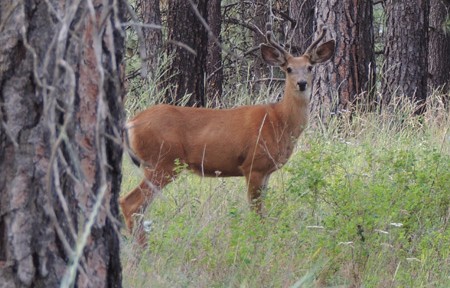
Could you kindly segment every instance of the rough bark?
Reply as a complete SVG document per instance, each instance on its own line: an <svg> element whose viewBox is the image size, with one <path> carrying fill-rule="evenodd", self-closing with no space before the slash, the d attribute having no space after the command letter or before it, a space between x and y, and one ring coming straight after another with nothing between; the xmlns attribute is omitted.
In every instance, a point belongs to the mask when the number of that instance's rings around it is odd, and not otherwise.
<svg viewBox="0 0 450 288"><path fill-rule="evenodd" d="M429 1L425 0L386 0L385 3L387 19L387 23L385 41L385 59L381 89L383 106L389 104L394 97L406 97L415 103L422 104L426 98L427 92L427 63L428 9ZM420 108L417 112L421 112Z"/></svg>
<svg viewBox="0 0 450 288"><path fill-rule="evenodd" d="M266 23L269 22L269 12L270 10L268 6L271 3L264 0L251 0L251 5L249 9L251 13L252 24L259 29L259 31L255 29L253 32L253 47L259 47L260 44L266 42L265 36L266 28ZM261 84L258 80L265 78L270 74L271 68L265 63L261 57L257 57L254 61L252 69L254 77L254 81L253 92L257 92L261 89ZM259 56L259 49L256 49L258 55Z"/></svg>
<svg viewBox="0 0 450 288"><path fill-rule="evenodd" d="M120 190L122 150L120 144L120 127L124 118L121 90L121 63L124 46L124 38L118 21L122 19L126 10L121 4L114 9L99 0L93 1L93 11L83 1L78 5L69 1L19 1L7 0L0 3L0 22L2 43L0 50L0 260L0 287L59 287L63 279L69 280L68 268L75 260L76 247L80 248L80 260L72 282L75 287L121 287L121 270L116 216L118 212L117 198ZM81 247L83 231L88 231L85 245ZM92 228L88 223L92 215Z"/></svg>
<svg viewBox="0 0 450 288"><path fill-rule="evenodd" d="M148 27L143 27L144 41L147 54L146 63L150 78L158 68L159 58L159 53L161 49L162 41L162 30ZM161 25L160 0L139 0L140 6L140 15L143 23L148 24Z"/></svg>
<svg viewBox="0 0 450 288"><path fill-rule="evenodd" d="M449 18L450 8L450 0L431 0L430 3L429 26L428 63L428 70L429 78L428 80L429 94L436 90L440 90L444 94L449 90L450 82L450 33L445 30L445 21Z"/></svg>
<svg viewBox="0 0 450 288"><path fill-rule="evenodd" d="M371 1L364 1L358 0L348 1L326 0L316 0L316 14L317 28L324 24L328 27L327 38L322 41L332 38L336 40L336 50L333 60L317 67L313 85L312 100L314 111L313 115L317 115L324 120L331 115L351 111L353 105L356 101L371 105L373 101L373 87L375 79L375 67L374 38L372 22L373 10Z"/></svg>
<svg viewBox="0 0 450 288"><path fill-rule="evenodd" d="M292 44L291 53L298 56L305 52L306 48L311 44L314 33L315 25L315 10L316 0L294 0L290 2L290 14L291 18L295 20L296 24L292 40Z"/></svg>
<svg viewBox="0 0 450 288"><path fill-rule="evenodd" d="M214 106L220 106L222 91L223 73L221 49L220 43L222 38L220 36L222 19L221 11L221 0L210 0L208 3L208 22L210 30L209 32L208 43L207 68L207 100Z"/></svg>
<svg viewBox="0 0 450 288"><path fill-rule="evenodd" d="M176 105L199 106L205 106L205 88L206 58L208 46L208 42L207 31L189 1L185 0L174 0L169 2L167 19L169 44L167 48L167 53L173 56L173 61L167 74L167 78L164 84L169 86L165 101ZM197 11L203 19L207 19L207 0L192 1ZM183 98L190 93L189 99L183 102Z"/></svg>

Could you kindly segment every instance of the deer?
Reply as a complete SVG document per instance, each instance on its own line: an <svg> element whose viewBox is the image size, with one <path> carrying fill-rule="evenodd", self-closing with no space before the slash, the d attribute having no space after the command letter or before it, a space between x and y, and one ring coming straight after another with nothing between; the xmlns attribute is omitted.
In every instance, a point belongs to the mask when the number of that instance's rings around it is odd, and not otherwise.
<svg viewBox="0 0 450 288"><path fill-rule="evenodd" d="M285 74L285 88L283 98L276 103L243 106L227 109L219 109L177 106L165 104L158 104L139 113L126 124L126 128L128 136L127 141L132 159L143 168L144 178L138 186L120 198L119 202L127 229L132 232L134 224L133 215L142 212L152 201L156 193L160 191L168 184L176 179L180 169L176 169L176 163L184 165L188 169L199 175L209 177L228 177L241 176L245 177L247 186L247 196L250 206L257 214L262 215L262 193L266 188L271 174L282 167L289 159L300 135L306 127L308 122L313 66L327 61L333 56L335 49L335 41L331 40L318 46L319 42L324 38L327 28L322 26L319 37L306 49L303 55L295 57L276 42L269 25L266 34L266 43L259 44L263 60L269 65L279 67Z"/></svg>

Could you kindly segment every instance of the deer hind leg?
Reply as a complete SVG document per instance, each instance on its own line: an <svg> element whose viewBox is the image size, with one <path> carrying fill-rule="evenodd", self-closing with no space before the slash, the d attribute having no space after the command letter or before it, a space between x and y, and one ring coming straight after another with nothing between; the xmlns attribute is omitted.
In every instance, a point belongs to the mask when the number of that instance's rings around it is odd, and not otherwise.
<svg viewBox="0 0 450 288"><path fill-rule="evenodd" d="M249 203L252 209L258 214L262 217L262 192L267 188L267 184L269 179L269 175L262 173L253 171L245 174L248 186L248 190L247 194Z"/></svg>
<svg viewBox="0 0 450 288"><path fill-rule="evenodd" d="M151 202L154 193L147 182L148 180L144 179L138 186L124 196L120 197L119 202L125 221L126 225L130 232L133 230L133 215L139 212L143 208L145 202Z"/></svg>
<svg viewBox="0 0 450 288"><path fill-rule="evenodd" d="M162 189L169 183L173 180L175 176L172 171L168 172L158 172L154 170L146 170L145 173L146 178L135 188L119 199L119 203L121 207L122 212L124 216L126 225L130 232L132 232L134 224L133 215L144 212L146 208L152 201L156 193Z"/></svg>

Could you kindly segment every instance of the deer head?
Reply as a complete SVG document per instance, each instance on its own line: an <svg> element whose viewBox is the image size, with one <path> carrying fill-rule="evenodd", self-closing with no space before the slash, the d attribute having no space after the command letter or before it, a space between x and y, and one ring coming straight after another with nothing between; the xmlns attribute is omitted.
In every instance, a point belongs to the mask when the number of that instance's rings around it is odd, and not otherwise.
<svg viewBox="0 0 450 288"><path fill-rule="evenodd" d="M304 54L298 57L294 57L281 46L273 40L273 35L269 24L268 26L268 30L266 34L267 44L261 44L260 47L263 58L267 64L274 66L278 66L286 73L286 89L290 89L302 93L306 92L310 93L313 66L318 63L322 63L330 59L334 53L335 49L335 41L333 40L326 42L317 47L318 43L322 40L325 35L327 28L322 26L320 35L306 50Z"/></svg>

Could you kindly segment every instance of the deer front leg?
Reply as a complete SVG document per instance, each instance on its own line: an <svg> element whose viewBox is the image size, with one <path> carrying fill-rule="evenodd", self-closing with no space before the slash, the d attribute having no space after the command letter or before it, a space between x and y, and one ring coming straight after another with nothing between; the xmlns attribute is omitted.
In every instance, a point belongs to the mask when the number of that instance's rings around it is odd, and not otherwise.
<svg viewBox="0 0 450 288"><path fill-rule="evenodd" d="M270 176L263 173L252 171L246 175L247 184L248 186L248 190L247 194L249 203L251 207L258 215L262 216L262 192L267 188L267 184Z"/></svg>

